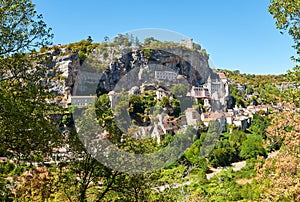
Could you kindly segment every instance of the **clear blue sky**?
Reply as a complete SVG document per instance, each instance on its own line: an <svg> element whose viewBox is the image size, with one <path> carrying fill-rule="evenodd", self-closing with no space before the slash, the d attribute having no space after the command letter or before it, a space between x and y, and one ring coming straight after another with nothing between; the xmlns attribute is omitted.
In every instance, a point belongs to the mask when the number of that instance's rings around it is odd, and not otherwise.
<svg viewBox="0 0 300 202"><path fill-rule="evenodd" d="M53 30L55 44L64 44L85 39L90 35L96 41L103 41L104 36L112 37L119 33L123 33L132 30L144 28L161 28L175 31L192 38L208 51L213 62L217 68L224 68L233 70L237 69L244 73L267 74L273 74L284 73L294 65L289 58L296 53L291 47L293 43L292 39L286 34L282 36L275 27L273 18L268 12L269 0L193 0L178 1L172 0L154 0L150 1L136 0L119 1L115 0L88 0L84 1L74 0L33 0L39 13L43 14L44 20Z"/></svg>

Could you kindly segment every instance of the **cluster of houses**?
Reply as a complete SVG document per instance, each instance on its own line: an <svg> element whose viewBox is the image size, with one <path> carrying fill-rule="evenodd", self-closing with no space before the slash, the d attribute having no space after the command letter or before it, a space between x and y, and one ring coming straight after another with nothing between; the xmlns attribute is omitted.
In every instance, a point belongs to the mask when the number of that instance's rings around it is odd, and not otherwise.
<svg viewBox="0 0 300 202"><path fill-rule="evenodd" d="M229 83L224 73L218 73L219 78L215 79L208 78L206 83L200 86L193 86L188 91L186 96L196 101L202 100L204 109L195 109L190 106L182 111L184 119L184 121L170 116L166 112L156 115L151 115L152 124L148 126L138 126L139 129L136 133L136 138L138 139L142 137L148 136L157 138L158 142L167 134L176 134L181 127L191 126L196 127L203 125L208 127L211 121L217 121L221 124L222 131L226 131L226 124L233 125L240 128L245 131L250 125L254 114L259 113L267 114L269 109L268 106L263 105L255 106L249 106L246 108L236 107L232 109L228 109L225 107L214 110L213 105L214 101L220 102L222 106L226 106L227 99L230 95ZM171 92L160 86L148 83L145 83L141 86L133 86L127 93L137 95L149 90L154 91L156 96L155 99L159 101L163 99L163 97L168 97L171 101L173 96ZM85 107L96 97L90 96L72 96L71 99L72 104L76 107ZM156 79L163 79L170 80L174 79L178 76L169 72L163 72L161 71L156 73ZM114 91L110 91L108 94L112 109L118 104L118 93Z"/></svg>
<svg viewBox="0 0 300 202"><path fill-rule="evenodd" d="M264 105L260 105L256 106L249 106L246 108L238 108L237 106L233 109L228 109L227 112L220 111L199 113L196 109L190 108L189 108L185 111L185 115L187 120L187 124L190 125L199 125L202 123L207 127L208 127L210 122L213 121L217 121L221 124L222 132L226 131L226 124L231 125L236 125L234 126L239 127L243 130L246 130L250 125L253 118L254 114L260 113L264 114L268 114L269 108L268 106Z"/></svg>
<svg viewBox="0 0 300 202"><path fill-rule="evenodd" d="M227 130L226 125L233 125L239 127L243 130L246 130L251 124L254 114L259 113L267 114L269 110L269 107L265 105L260 105L258 106L249 106L246 108L241 108L235 107L234 109L230 109L226 112L221 111L211 112L201 112L193 108L188 108L184 111L185 119L184 121L177 119L172 118L166 114L159 114L156 120L153 125L148 126L140 127L140 131L136 132L136 136L139 140L139 138L148 136L157 138L157 141L160 142L163 137L167 134L175 134L183 128L190 126L198 128L203 124L204 126L208 127L211 121L216 121L220 123L221 130L224 132Z"/></svg>
<svg viewBox="0 0 300 202"><path fill-rule="evenodd" d="M273 111L284 109L284 106L278 106L274 107L265 105L249 106L245 108L235 106L233 109L222 108L217 110L213 110L213 101L216 100L226 106L227 99L230 95L229 82L224 73L218 73L219 79L214 79L208 78L205 84L197 86L192 86L185 96L195 100L196 102L202 100L204 109L197 109L190 106L182 111L182 115L181 118L175 118L167 113L165 109L161 114L150 115L152 121L150 125L146 126L140 126L134 125L135 129L134 132L136 139L147 137L155 138L159 144L166 134L171 134L171 135L179 133L188 126L191 126L197 129L204 126L208 127L212 121L216 121L220 123L221 129L224 133L227 129L227 125L233 125L240 128L245 131L251 124L254 115L258 113L267 115L271 109ZM128 92L129 95L138 95L150 90L155 92L155 99L160 102L164 97L168 97L171 102L173 97L171 92L156 84L144 83L143 85L132 87ZM71 102L73 106L80 108L87 107L90 102L97 97L91 96L71 96ZM155 79L169 80L173 80L177 79L178 75L171 72L161 72L156 72ZM112 109L118 104L118 93L114 91L110 91L108 94ZM239 85L240 88L245 89L245 85ZM57 153L68 153L65 151L60 151ZM54 158L60 158L62 157L56 156Z"/></svg>

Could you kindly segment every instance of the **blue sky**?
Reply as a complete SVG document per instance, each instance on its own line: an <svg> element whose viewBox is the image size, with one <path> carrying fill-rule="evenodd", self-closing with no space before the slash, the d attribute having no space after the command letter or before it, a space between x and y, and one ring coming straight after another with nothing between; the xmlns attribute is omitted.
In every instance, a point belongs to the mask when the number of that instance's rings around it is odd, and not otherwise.
<svg viewBox="0 0 300 202"><path fill-rule="evenodd" d="M154 0L150 1L136 0L119 1L115 0L88 0L84 1L74 0L33 0L39 13L43 14L44 20L53 30L55 44L64 44L81 40L91 36L96 41L103 41L104 36L108 36L111 38L119 33L123 33L132 30L146 28L160 28L174 31L192 38L207 50L214 64L218 68L222 68L234 70L237 69L244 73L267 74L275 74L284 73L295 65L288 59L296 53L291 46L293 43L291 37L286 34L281 35L274 25L274 20L268 12L269 0L193 0L178 1L162 0Z"/></svg>

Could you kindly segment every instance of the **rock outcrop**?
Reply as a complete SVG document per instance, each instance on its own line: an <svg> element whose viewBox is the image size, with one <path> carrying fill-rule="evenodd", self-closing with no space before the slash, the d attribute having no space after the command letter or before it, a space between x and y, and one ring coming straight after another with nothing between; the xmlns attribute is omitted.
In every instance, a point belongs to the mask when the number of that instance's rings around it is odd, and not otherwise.
<svg viewBox="0 0 300 202"><path fill-rule="evenodd" d="M101 77L98 87L98 92L101 94L113 90L119 82L123 83L128 89L137 85L142 85L143 82L152 82L155 71L170 71L182 76L191 85L200 85L206 82L209 76L209 75L214 78L218 76L209 68L208 61L208 56L198 51L187 50L178 48L179 49L166 50L168 51L146 49L131 51L123 55L116 61L114 61ZM121 79L125 74L127 78L126 81L122 81ZM132 86L127 86L131 84L132 82Z"/></svg>
<svg viewBox="0 0 300 202"><path fill-rule="evenodd" d="M187 82L189 85L194 86L200 85L206 82L209 76L212 78L217 78L217 76L209 67L207 55L198 50L192 50L178 47L176 48L165 50L141 49L116 49L116 51L110 50L108 55L104 61L99 52L95 51L96 54L91 54L91 59L87 59L81 66L78 54L65 49L59 49L48 53L51 61L48 65L49 69L55 69L54 73L57 78L55 81L49 81L51 85L51 91L58 95L58 100L63 105L70 103L70 95L88 95L95 94L96 90L98 94L106 93L117 88L122 89L124 86L127 90L135 86L140 86L144 83L153 83L156 71L167 71L177 75L177 83ZM97 66L97 59L103 65L104 63L106 67L101 72Z"/></svg>
<svg viewBox="0 0 300 202"><path fill-rule="evenodd" d="M65 106L70 103L70 99L75 83L77 79L77 75L80 68L80 64L79 59L77 52L73 53L70 51L63 49L59 49L55 51L50 51L47 53L49 62L48 62L47 66L49 69L49 78L47 82L50 84L50 91L56 95L56 101L61 105Z"/></svg>

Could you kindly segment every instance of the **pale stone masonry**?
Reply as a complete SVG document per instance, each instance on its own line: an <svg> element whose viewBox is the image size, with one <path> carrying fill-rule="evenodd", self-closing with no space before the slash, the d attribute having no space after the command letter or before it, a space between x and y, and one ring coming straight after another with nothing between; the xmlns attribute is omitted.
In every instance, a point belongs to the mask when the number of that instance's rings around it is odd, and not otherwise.
<svg viewBox="0 0 300 202"><path fill-rule="evenodd" d="M80 108L86 107L98 97L94 96L71 96L71 100L72 106L74 106Z"/></svg>
<svg viewBox="0 0 300 202"><path fill-rule="evenodd" d="M155 79L162 80L167 80L172 81L176 80L178 74L174 72L170 71L155 71Z"/></svg>
<svg viewBox="0 0 300 202"><path fill-rule="evenodd" d="M199 124L200 120L200 115L198 111L192 108L188 108L185 110L186 122L187 120L187 125L197 126Z"/></svg>
<svg viewBox="0 0 300 202"><path fill-rule="evenodd" d="M182 40L181 39L180 44L190 49L193 49L194 47L194 43L192 38L186 40Z"/></svg>

